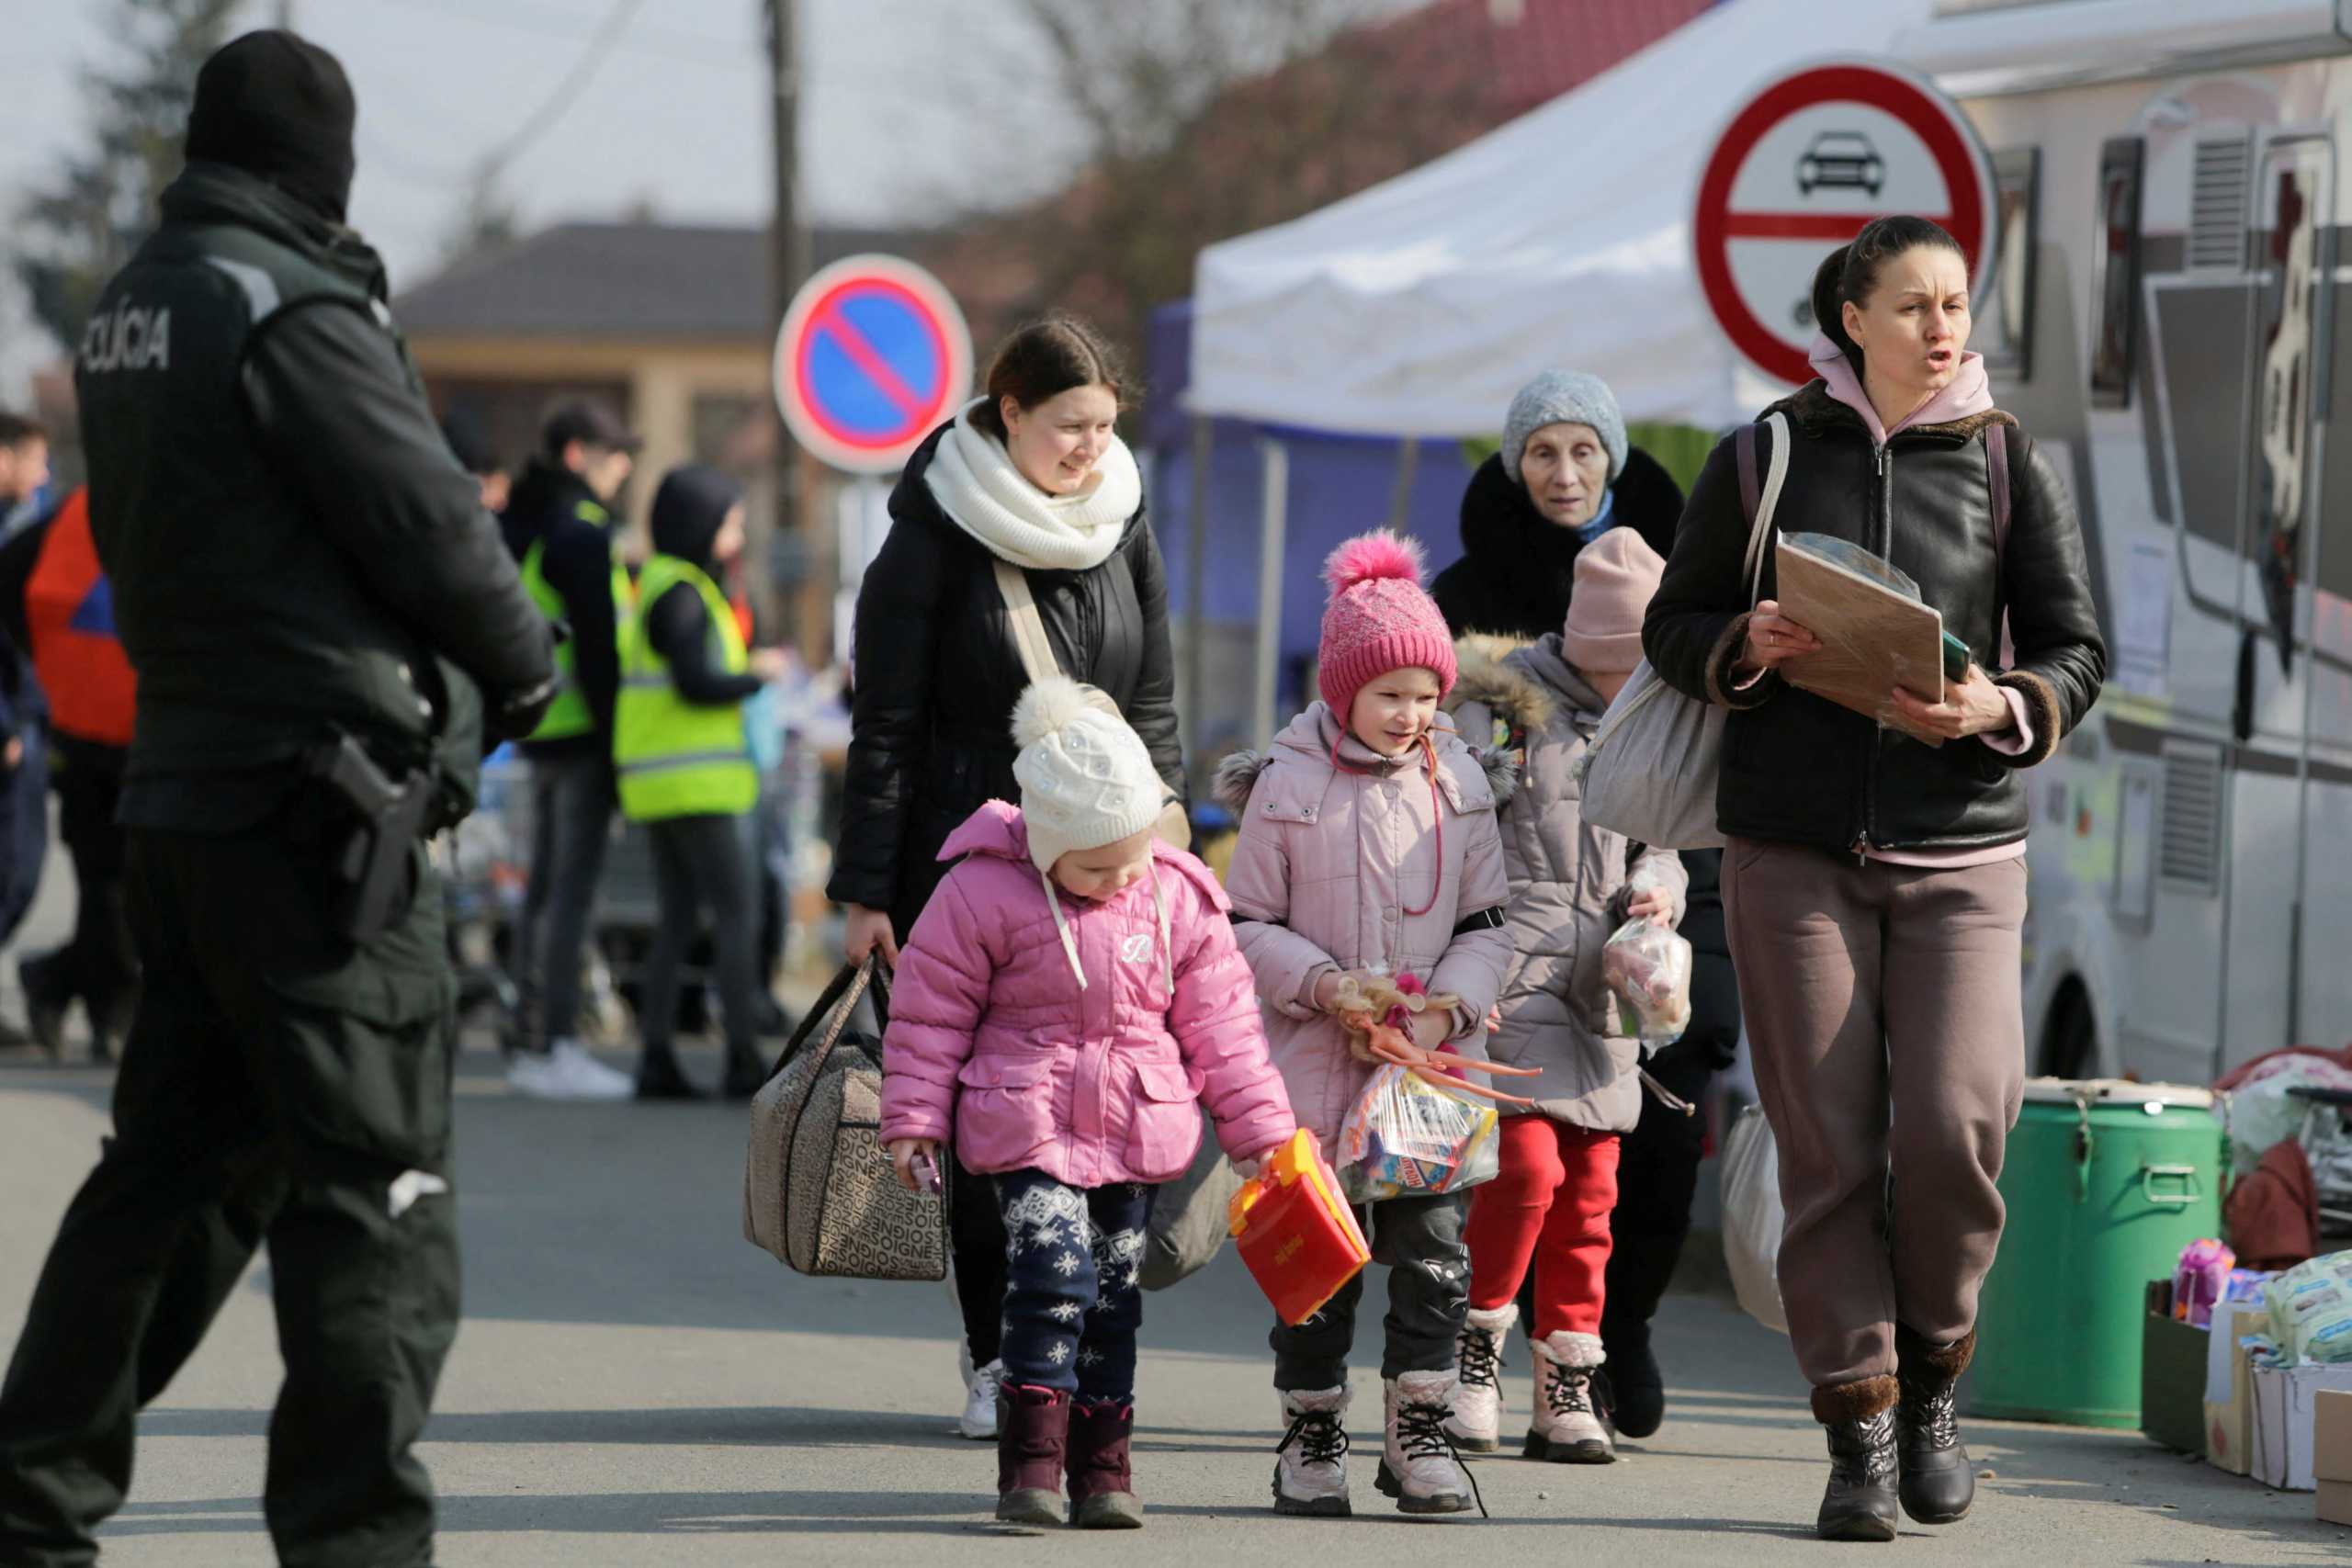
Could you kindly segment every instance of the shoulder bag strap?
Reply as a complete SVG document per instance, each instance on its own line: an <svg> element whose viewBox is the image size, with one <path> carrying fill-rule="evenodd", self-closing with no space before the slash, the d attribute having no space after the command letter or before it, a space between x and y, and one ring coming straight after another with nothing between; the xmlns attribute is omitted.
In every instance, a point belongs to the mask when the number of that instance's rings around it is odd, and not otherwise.
<svg viewBox="0 0 2352 1568"><path fill-rule="evenodd" d="M1785 414L1775 412L1765 421L1771 438L1765 480L1752 517L1752 525L1743 568L1748 585L1748 600L1751 610L1760 599L1761 577L1777 504L1785 482L1789 462L1790 431Z"/></svg>
<svg viewBox="0 0 2352 1568"><path fill-rule="evenodd" d="M1032 684L1060 672L1024 570L1000 557L992 558L995 578L1009 614L1010 625L1022 662Z"/></svg>

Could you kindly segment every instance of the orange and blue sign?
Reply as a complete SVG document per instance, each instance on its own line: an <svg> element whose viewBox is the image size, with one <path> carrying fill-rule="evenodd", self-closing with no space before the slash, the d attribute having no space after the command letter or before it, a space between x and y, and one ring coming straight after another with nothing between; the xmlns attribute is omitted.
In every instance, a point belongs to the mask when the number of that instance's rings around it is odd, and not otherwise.
<svg viewBox="0 0 2352 1568"><path fill-rule="evenodd" d="M880 474L897 470L929 433L954 414L967 396L973 369L969 332L953 297L930 273L897 257L866 254L823 267L794 296L779 332L772 370L777 406L798 445L831 466L855 474Z"/></svg>

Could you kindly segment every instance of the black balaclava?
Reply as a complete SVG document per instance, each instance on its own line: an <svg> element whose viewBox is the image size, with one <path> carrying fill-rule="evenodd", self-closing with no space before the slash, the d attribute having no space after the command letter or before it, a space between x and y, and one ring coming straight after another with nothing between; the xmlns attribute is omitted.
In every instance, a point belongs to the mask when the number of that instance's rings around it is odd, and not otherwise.
<svg viewBox="0 0 2352 1568"><path fill-rule="evenodd" d="M650 530L656 551L686 561L710 573L715 567L709 554L729 511L743 498L741 487L724 473L703 464L686 464L672 469L662 479L652 502Z"/></svg>
<svg viewBox="0 0 2352 1568"><path fill-rule="evenodd" d="M227 164L266 179L334 222L343 223L355 169L354 135L356 103L347 76L334 55L287 31L272 29L247 33L218 50L199 70L186 140L187 158Z"/></svg>

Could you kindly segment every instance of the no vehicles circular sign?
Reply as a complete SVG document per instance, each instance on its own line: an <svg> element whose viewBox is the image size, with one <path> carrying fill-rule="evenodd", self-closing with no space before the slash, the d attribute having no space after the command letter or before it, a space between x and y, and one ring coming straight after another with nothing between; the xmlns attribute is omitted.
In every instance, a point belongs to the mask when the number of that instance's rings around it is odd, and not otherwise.
<svg viewBox="0 0 2352 1568"><path fill-rule="evenodd" d="M1800 67L1761 85L1732 116L1702 173L1693 220L1695 258L1702 289L1719 322L1745 356L1766 373L1795 384L1813 378L1806 354L1817 329L1810 307L1811 277L1825 255L1876 217L1906 213L1930 218L1951 232L1967 258L1973 286L1982 297L1998 214L1990 159L1964 115L1927 81L1879 62L1828 61Z"/></svg>
<svg viewBox="0 0 2352 1568"><path fill-rule="evenodd" d="M775 401L796 441L821 460L852 473L876 474L896 470L933 428L956 412L967 395L971 377L971 344L963 315L944 288L926 271L899 258L871 254L844 259L821 269L795 295L779 331L772 368Z"/></svg>

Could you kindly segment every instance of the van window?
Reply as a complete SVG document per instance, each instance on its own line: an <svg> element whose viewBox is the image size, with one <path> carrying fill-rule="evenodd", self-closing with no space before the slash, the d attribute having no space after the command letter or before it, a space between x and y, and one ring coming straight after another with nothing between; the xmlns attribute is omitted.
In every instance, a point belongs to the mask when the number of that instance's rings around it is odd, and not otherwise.
<svg viewBox="0 0 2352 1568"><path fill-rule="evenodd" d="M2099 312L2089 378L2094 402L2106 407L2126 407L2136 364L2141 239L2141 188L2144 142L2135 137L2112 139L2102 146L2093 248Z"/></svg>
<svg viewBox="0 0 2352 1568"><path fill-rule="evenodd" d="M2003 372L2018 382L2030 381L2039 218L2038 209L2040 158L2038 148L2003 150L1994 155L1998 210L1997 251L1992 290L1978 304L1979 328L1975 344L1989 367Z"/></svg>

